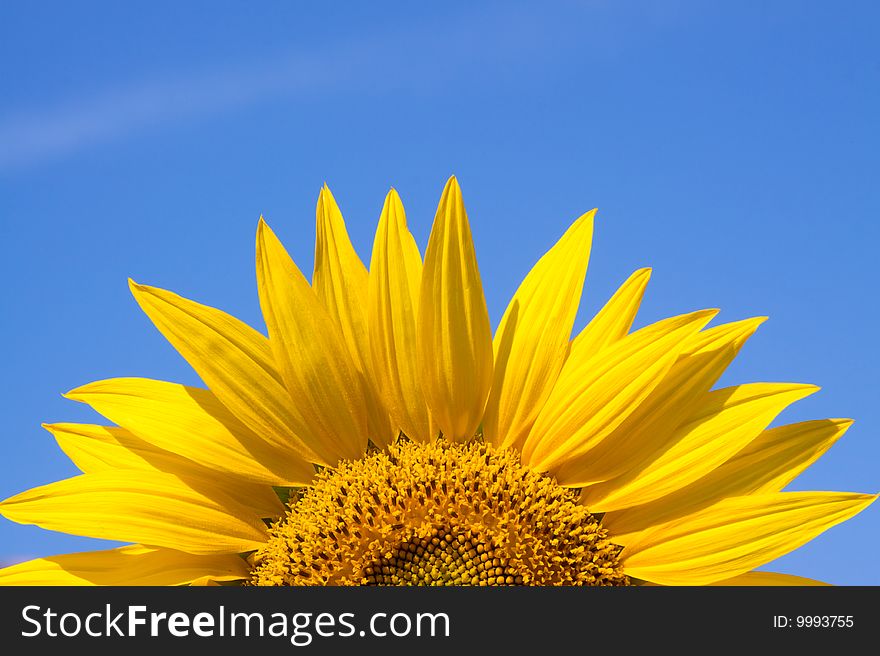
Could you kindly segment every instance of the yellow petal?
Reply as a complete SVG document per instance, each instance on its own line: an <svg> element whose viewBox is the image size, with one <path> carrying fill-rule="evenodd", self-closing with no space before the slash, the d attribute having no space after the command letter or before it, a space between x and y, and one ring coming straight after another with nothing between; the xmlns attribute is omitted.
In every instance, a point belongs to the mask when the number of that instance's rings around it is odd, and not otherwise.
<svg viewBox="0 0 880 656"><path fill-rule="evenodd" d="M757 571L752 571L727 579L712 583L713 586L763 586L767 587L774 586L796 586L800 587L813 586L829 586L830 584L808 578L787 574Z"/></svg>
<svg viewBox="0 0 880 656"><path fill-rule="evenodd" d="M581 295L589 258L595 209L577 220L550 251L539 260L515 293L497 329L494 341L494 380L483 420L483 433L486 440L500 448L520 448L553 386L566 359L571 332Z"/></svg>
<svg viewBox="0 0 880 656"><path fill-rule="evenodd" d="M422 373L418 365L416 321L422 268L422 261L415 241L407 228L404 208L396 191L392 189L386 197L374 240L370 270L368 305L371 360L375 379L395 427L415 441L426 442L435 437L421 385Z"/></svg>
<svg viewBox="0 0 880 656"><path fill-rule="evenodd" d="M131 545L115 549L60 555L23 562L0 570L0 586L162 586L187 584L203 576L222 581L240 580L249 577L248 568L244 560L236 554L221 554L200 556L169 549L150 548L137 545Z"/></svg>
<svg viewBox="0 0 880 656"><path fill-rule="evenodd" d="M668 448L677 428L693 413L697 406L732 361L748 338L765 319L761 317L723 325L698 333L687 340L681 354L667 374L650 394L615 431L589 451L564 463L553 473L561 485L578 487L610 479L631 470L637 471L646 466Z"/></svg>
<svg viewBox="0 0 880 656"><path fill-rule="evenodd" d="M418 311L418 349L427 403L433 419L446 438L454 440L466 440L473 437L481 421L492 382L493 368L492 335L468 220L457 181L453 176L447 183L440 201L425 256Z"/></svg>
<svg viewBox="0 0 880 656"><path fill-rule="evenodd" d="M614 431L639 405L663 378L675 361L686 339L704 326L717 311L707 310L663 320L633 333L592 357L585 353L571 355L565 364L545 406L539 415L523 447L523 463L536 471L550 471L590 450Z"/></svg>
<svg viewBox="0 0 880 656"><path fill-rule="evenodd" d="M293 401L289 402L296 421L295 433L329 466L335 466L339 459L357 459L363 454L367 441L366 409L360 378L348 352L340 330L321 305L314 291L265 222L260 218L257 237L257 276L261 308L269 331L271 345L285 384Z"/></svg>
<svg viewBox="0 0 880 656"><path fill-rule="evenodd" d="M831 527L850 518L872 503L877 495L829 492L788 492L731 498L695 514L659 527L645 534L625 547L620 556L626 573L634 577L665 585L706 585L743 574L799 547Z"/></svg>
<svg viewBox="0 0 880 656"><path fill-rule="evenodd" d="M13 521L71 534L171 548L195 554L236 553L258 549L266 540L267 528L260 518L217 488L211 495L202 493L185 484L182 479L169 474L143 471L111 471L77 476L26 491L0 503L0 514Z"/></svg>
<svg viewBox="0 0 880 656"><path fill-rule="evenodd" d="M118 470L154 470L179 475L181 471L193 468L195 463L178 455L160 449L141 440L129 431L118 427L70 423L42 424L53 436L60 447L78 469L85 473L93 473Z"/></svg>
<svg viewBox="0 0 880 656"><path fill-rule="evenodd" d="M655 460L642 470L584 489L581 502L598 512L608 512L653 501L684 487L713 471L752 441L788 405L818 391L818 386L784 383L755 383L721 389L706 394L698 410L677 430L669 448Z"/></svg>
<svg viewBox="0 0 880 656"><path fill-rule="evenodd" d="M309 484L314 475L314 467L289 448L281 450L244 426L210 391L166 382L139 378L119 378L94 382L72 390L65 397L86 403L113 422L127 429L143 440L163 450L172 452L224 473L258 482L280 486Z"/></svg>
<svg viewBox="0 0 880 656"><path fill-rule="evenodd" d="M733 457L697 481L655 501L625 509L606 513L603 518L603 526L613 534L615 543L626 544L644 530L693 513L729 497L779 492L808 466L816 460L847 431L853 421L846 419L831 419L803 422L774 428L765 431Z"/></svg>
<svg viewBox="0 0 880 656"><path fill-rule="evenodd" d="M318 457L295 433L296 420L289 395L276 368L268 340L249 326L222 311L190 301L167 291L130 282L132 293L140 306L160 331L195 370L221 403L253 431L280 449L293 449L305 460L317 463Z"/></svg>
<svg viewBox="0 0 880 656"><path fill-rule="evenodd" d="M366 321L363 303L368 288L368 272L351 243L342 215L334 198L328 187L324 185L320 192L316 210L316 236L315 259L312 285L321 303L340 328L349 352L357 365L362 368L366 358Z"/></svg>
<svg viewBox="0 0 880 656"><path fill-rule="evenodd" d="M629 331L636 316L651 274L651 268L644 268L636 271L629 277L600 311L571 343L571 352L594 354L626 336Z"/></svg>
<svg viewBox="0 0 880 656"><path fill-rule="evenodd" d="M779 492L827 451L849 428L853 423L852 419L836 418L809 421L772 428L764 432L723 466L722 474L738 479L743 493L757 494Z"/></svg>
<svg viewBox="0 0 880 656"><path fill-rule="evenodd" d="M187 484L210 495L218 488L247 508L257 516L275 519L284 512L284 506L272 487L243 479L220 474L192 460L159 448L141 439L123 428L81 424L62 423L42 426L52 433L59 445L77 467L86 474L122 470L153 471L165 472L184 479Z"/></svg>
<svg viewBox="0 0 880 656"><path fill-rule="evenodd" d="M759 316L719 325L697 333L687 342L681 354L683 358L714 350L726 346L734 346L738 351L763 323L767 320L767 316Z"/></svg>
<svg viewBox="0 0 880 656"><path fill-rule="evenodd" d="M315 261L312 285L320 302L340 329L354 364L360 374L366 398L368 414L368 435L376 444L387 445L397 433L392 430L388 415L379 395L373 388L369 368L370 358L368 338L366 301L368 293L368 272L352 245L340 210L329 188L325 184L319 195L316 213L316 236Z"/></svg>

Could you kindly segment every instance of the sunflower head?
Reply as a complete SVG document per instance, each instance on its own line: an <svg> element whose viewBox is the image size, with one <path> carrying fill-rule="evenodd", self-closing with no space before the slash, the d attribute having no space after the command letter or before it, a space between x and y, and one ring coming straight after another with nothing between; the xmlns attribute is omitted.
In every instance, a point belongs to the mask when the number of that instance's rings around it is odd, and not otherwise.
<svg viewBox="0 0 880 656"><path fill-rule="evenodd" d="M756 317L708 327L718 310L697 310L632 329L651 270L635 271L582 330L572 333L590 253L595 210L582 215L536 263L510 301L493 334L461 189L452 177L442 193L424 258L410 232L401 199L393 189L385 199L367 268L351 244L338 205L326 185L318 195L315 270L308 281L263 219L257 228L257 283L266 334L219 310L153 287L130 284L139 306L202 378L204 388L140 378L93 381L66 394L105 415L111 425L57 424L46 426L82 474L20 493L0 503L0 515L53 530L130 543L120 548L40 559L0 570L0 583L125 584L248 583L262 585L567 585L805 583L800 579L752 571L858 513L877 498L871 494L782 491L843 434L852 422L839 418L769 427L786 407L818 390L807 384L763 382L716 388L717 380L765 318Z"/></svg>
<svg viewBox="0 0 880 656"><path fill-rule="evenodd" d="M287 515L272 528L267 546L257 553L253 582L258 585L338 584L349 585L619 585L628 582L617 557L621 549L612 543L595 518L578 501L578 494L522 466L514 450L500 451L481 443L458 444L441 441L419 445L403 439L389 448L322 473L311 488L290 505Z"/></svg>

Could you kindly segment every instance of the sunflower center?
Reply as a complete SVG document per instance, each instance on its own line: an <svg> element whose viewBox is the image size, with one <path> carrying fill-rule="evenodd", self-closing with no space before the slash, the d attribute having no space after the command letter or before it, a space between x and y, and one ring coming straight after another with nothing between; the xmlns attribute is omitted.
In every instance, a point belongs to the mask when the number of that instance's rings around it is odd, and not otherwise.
<svg viewBox="0 0 880 656"><path fill-rule="evenodd" d="M415 443L401 440L386 452L375 452L358 461L341 463L337 469L321 472L314 485L289 504L287 515L273 525L267 545L255 555L251 583L257 585L625 585L629 584L617 559L620 548L612 544L596 519L577 500L576 493L522 466L515 451L498 451L485 444Z"/></svg>
<svg viewBox="0 0 880 656"><path fill-rule="evenodd" d="M494 547L484 545L470 530L456 535L438 529L427 536L401 543L397 551L366 565L363 572L365 585L515 585L524 583L524 578L511 563L504 553Z"/></svg>

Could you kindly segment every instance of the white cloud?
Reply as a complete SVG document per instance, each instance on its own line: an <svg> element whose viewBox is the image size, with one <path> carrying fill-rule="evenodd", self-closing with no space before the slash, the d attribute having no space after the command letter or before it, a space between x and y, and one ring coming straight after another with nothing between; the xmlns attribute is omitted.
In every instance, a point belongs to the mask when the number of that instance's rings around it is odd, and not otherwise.
<svg viewBox="0 0 880 656"><path fill-rule="evenodd" d="M497 14L485 12L481 15L457 16L441 25L426 23L392 33L374 34L362 40L340 44L329 44L325 51L306 55L290 53L244 64L236 68L172 76L160 80L136 82L89 98L79 98L61 102L54 107L31 109L0 118L0 171L16 169L67 156L86 148L118 140L138 131L196 116L206 116L284 96L315 94L327 89L394 88L400 85L434 84L463 75L478 75L512 56L527 55L540 50L540 14L511 13L500 20Z"/></svg>

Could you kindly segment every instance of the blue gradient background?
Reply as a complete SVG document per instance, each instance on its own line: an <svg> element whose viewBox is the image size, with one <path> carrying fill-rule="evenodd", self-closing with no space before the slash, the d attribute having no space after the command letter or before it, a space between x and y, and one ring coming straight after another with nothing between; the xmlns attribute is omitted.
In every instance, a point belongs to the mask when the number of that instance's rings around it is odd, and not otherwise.
<svg viewBox="0 0 880 656"><path fill-rule="evenodd" d="M701 307L722 307L721 320L771 316L721 382L812 381L824 389L785 412L779 421L850 416L857 424L791 487L873 492L880 488L876 265L880 150L880 5L869 2L606 2L542 3L336 3L334 8L307 8L300 3L142 2L0 4L0 288L3 294L0 498L76 473L40 422L98 420L88 408L59 397L66 389L107 376L140 375L198 385L198 378L139 312L126 287L127 276L225 309L262 329L254 283L253 244L257 218L263 213L304 270L311 271L316 193L326 180L341 204L356 246L367 261L376 219L389 185L400 190L415 235L423 248L443 182L454 172L463 185L493 324L528 268L580 213L598 205L600 212L579 328L634 268L655 267L638 324ZM880 584L876 553L879 505L771 565L772 569L844 584ZM0 560L7 562L108 544L0 521Z"/></svg>

